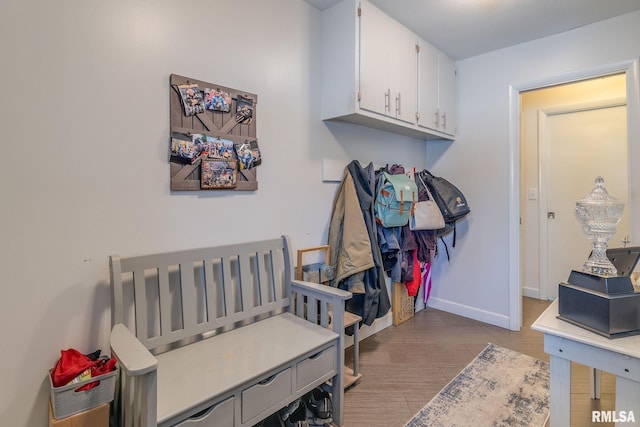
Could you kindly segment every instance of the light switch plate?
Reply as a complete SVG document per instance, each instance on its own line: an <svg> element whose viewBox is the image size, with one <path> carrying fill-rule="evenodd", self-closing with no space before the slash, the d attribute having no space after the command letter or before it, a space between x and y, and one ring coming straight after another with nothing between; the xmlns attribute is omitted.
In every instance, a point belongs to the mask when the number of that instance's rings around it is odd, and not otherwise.
<svg viewBox="0 0 640 427"><path fill-rule="evenodd" d="M322 159L322 182L341 182L345 166L345 162L341 160L331 159Z"/></svg>

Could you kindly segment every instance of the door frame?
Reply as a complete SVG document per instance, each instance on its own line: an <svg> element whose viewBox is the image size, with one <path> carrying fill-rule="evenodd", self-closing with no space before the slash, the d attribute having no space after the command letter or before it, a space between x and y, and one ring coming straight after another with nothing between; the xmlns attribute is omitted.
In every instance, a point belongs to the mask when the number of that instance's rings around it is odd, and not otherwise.
<svg viewBox="0 0 640 427"><path fill-rule="evenodd" d="M636 59L566 74L544 78L539 80L513 84L509 86L509 200L508 272L509 330L520 330L522 325L522 291L520 237L520 127L521 92L613 74L626 73L627 93L627 132L628 144L630 155L628 161L632 162L640 151L640 103L639 60ZM635 170L629 167L629 182L640 182L640 167ZM634 226L630 224L629 236L632 240L640 234L640 225Z"/></svg>
<svg viewBox="0 0 640 427"><path fill-rule="evenodd" d="M549 209L548 202L548 157L547 124L550 116L624 106L627 104L626 98L614 98L585 103L569 104L558 107L543 109L538 111L538 193L538 237L539 281L539 298L543 300L549 299L548 278L548 224L547 213ZM627 159L628 165L630 156L629 149L629 140L627 136ZM627 185L627 199L629 201L630 185Z"/></svg>

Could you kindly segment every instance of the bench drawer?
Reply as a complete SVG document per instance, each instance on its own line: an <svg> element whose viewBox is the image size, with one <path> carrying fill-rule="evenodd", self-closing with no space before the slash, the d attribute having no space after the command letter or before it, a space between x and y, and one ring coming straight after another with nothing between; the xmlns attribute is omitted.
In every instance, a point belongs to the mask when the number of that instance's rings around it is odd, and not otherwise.
<svg viewBox="0 0 640 427"><path fill-rule="evenodd" d="M319 379L324 376L329 372L336 370L336 347L332 346L298 363L296 369L296 389L299 390Z"/></svg>
<svg viewBox="0 0 640 427"><path fill-rule="evenodd" d="M255 385L248 388L242 392L242 422L245 423L270 407L288 398L292 395L292 376L291 367L266 379Z"/></svg>
<svg viewBox="0 0 640 427"><path fill-rule="evenodd" d="M234 398L232 397L203 411L176 425L176 427L228 427L234 425Z"/></svg>

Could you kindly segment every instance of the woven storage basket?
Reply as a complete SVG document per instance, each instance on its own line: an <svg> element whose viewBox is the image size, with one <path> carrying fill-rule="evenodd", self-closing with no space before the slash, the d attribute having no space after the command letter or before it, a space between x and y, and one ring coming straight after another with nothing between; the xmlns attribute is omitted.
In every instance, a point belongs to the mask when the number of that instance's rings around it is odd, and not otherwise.
<svg viewBox="0 0 640 427"><path fill-rule="evenodd" d="M54 418L59 420L79 413L109 402L113 401L118 368L113 371L99 376L75 383L59 387L54 387L51 376L51 371L49 374L49 379L51 390L51 403L53 410ZM84 385L100 380L100 384L88 390L75 391Z"/></svg>

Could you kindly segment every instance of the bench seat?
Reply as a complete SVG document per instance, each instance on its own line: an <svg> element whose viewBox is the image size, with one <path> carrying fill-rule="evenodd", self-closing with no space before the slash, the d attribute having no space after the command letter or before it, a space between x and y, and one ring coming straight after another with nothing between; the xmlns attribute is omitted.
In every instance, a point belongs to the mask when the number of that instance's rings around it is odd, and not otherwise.
<svg viewBox="0 0 640 427"><path fill-rule="evenodd" d="M307 321L290 313L283 313L218 335L213 339L206 339L156 356L158 364L157 395L158 425L171 425L171 421L177 418L183 418L185 413L196 413L213 404L234 395L240 399L244 386L250 386L283 370L328 348L337 345L338 335L331 330L319 328ZM270 406L282 407L281 402L289 401L292 394L302 395L302 390L296 390L294 373L292 371L291 387L281 400L277 394L271 393L271 398L278 400ZM324 376L312 385L317 385L326 380ZM335 356L325 359L333 364L336 360ZM335 365L330 376L335 375ZM245 422L250 419L243 417Z"/></svg>
<svg viewBox="0 0 640 427"><path fill-rule="evenodd" d="M327 286L292 279L291 247L286 236L274 239L130 257L110 256L112 312L111 352L121 366L118 390L113 406L114 422L120 427L251 427L324 383L331 390L333 423L338 426L342 423L344 392L344 306L351 293Z"/></svg>

